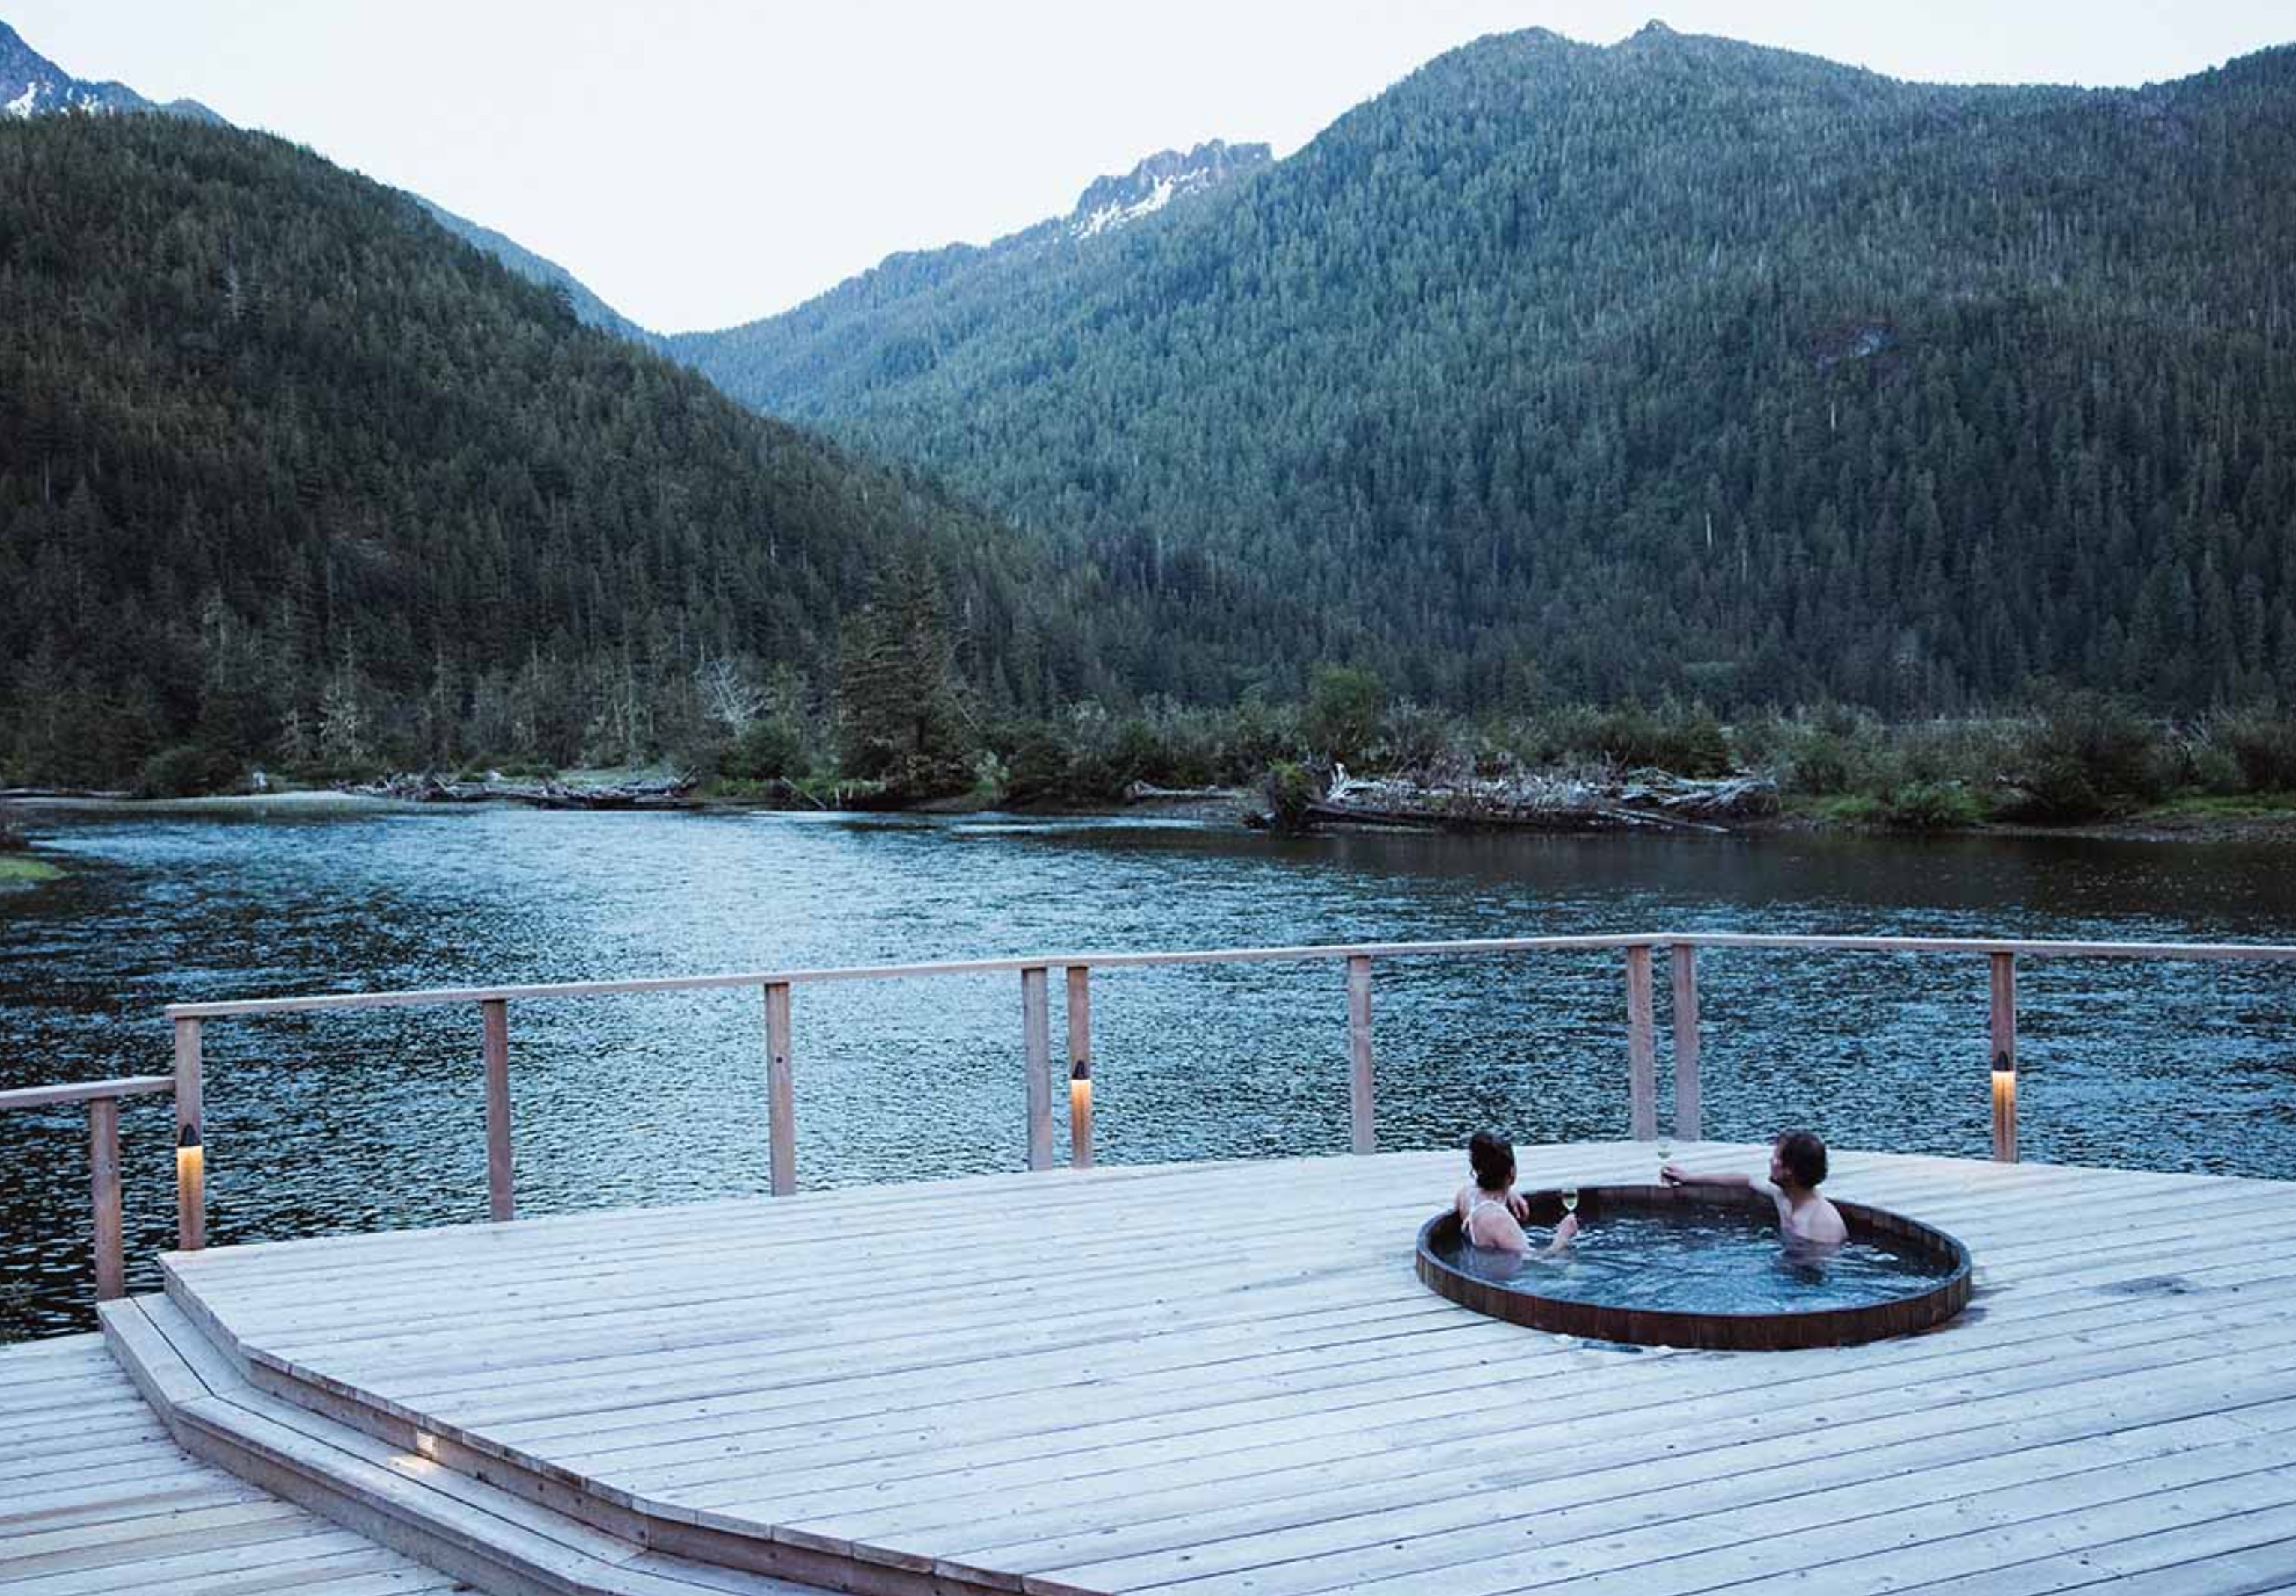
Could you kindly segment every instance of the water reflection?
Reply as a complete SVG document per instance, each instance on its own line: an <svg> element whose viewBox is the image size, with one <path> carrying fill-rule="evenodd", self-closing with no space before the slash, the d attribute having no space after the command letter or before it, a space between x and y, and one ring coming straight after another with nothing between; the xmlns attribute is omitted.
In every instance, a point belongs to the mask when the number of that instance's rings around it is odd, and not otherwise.
<svg viewBox="0 0 2296 1596"><path fill-rule="evenodd" d="M1188 824L970 818L544 814L465 809L322 820L36 815L32 830L71 857L68 880L0 896L0 1086L166 1069L165 1002L229 996L848 964L1015 953L1683 929L2288 941L2296 896L2283 854L2259 848L1997 840L1266 838ZM208 1029L210 1239L218 1242L482 1218L486 1199L476 1006L217 1023ZM2296 1152L2296 973L2278 968L2085 963L2032 964L2021 972L2023 1150L2033 1159L2279 1174ZM1702 955L1705 1116L1711 1134L1751 1140L1806 1123L1839 1145L1982 1155L1988 1133L1982 959ZM762 999L754 991L512 1005L515 1141L521 1213L755 1193L767 1188ZM1095 979L1095 1135L1109 1162L1342 1151L1347 1143L1344 974L1335 963L1109 971ZM1614 954L1382 962L1374 1003L1383 1143L1449 1145L1487 1125L1530 1142L1624 1134L1622 978ZM1017 977L800 987L793 1001L800 1182L808 1187L1022 1166L1026 1151ZM0 1334L87 1323L83 1118L67 1110L0 1119ZM173 1224L167 1106L160 1101L123 1106L132 1287L145 1289Z"/></svg>

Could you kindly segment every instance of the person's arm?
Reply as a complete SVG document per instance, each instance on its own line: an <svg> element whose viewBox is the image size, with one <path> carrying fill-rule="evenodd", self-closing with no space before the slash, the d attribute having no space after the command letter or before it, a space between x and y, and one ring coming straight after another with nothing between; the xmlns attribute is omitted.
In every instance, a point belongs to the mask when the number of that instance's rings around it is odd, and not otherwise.
<svg viewBox="0 0 2296 1596"><path fill-rule="evenodd" d="M1548 1246L1535 1256L1542 1259L1553 1257L1567 1249L1579 1230L1579 1224L1574 1214L1566 1214L1555 1228L1554 1238Z"/></svg>
<svg viewBox="0 0 2296 1596"><path fill-rule="evenodd" d="M1781 1225L1788 1225L1791 1215L1791 1206L1784 1192L1767 1179L1734 1172L1695 1173L1669 1162L1660 1168L1660 1179L1668 1184L1701 1185L1751 1190L1769 1198L1774 1202Z"/></svg>
<svg viewBox="0 0 2296 1596"><path fill-rule="evenodd" d="M1766 1179L1732 1171L1702 1173L1687 1170L1670 1162L1662 1166L1660 1173L1661 1180L1668 1184L1707 1185L1740 1189L1752 1189L1775 1197L1778 1190Z"/></svg>

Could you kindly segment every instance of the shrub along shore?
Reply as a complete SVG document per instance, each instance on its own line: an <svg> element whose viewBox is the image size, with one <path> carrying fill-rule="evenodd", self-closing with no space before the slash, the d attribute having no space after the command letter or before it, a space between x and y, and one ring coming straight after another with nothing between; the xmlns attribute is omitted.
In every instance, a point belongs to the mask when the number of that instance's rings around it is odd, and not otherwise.
<svg viewBox="0 0 2296 1596"><path fill-rule="evenodd" d="M1206 710L1156 702L1124 713L1085 702L1044 720L988 721L951 700L905 721L887 716L861 725L842 700L809 716L793 693L661 752L652 772L686 803L747 803L785 807L1104 809L1125 806L1144 790L1199 796L1214 813L1247 808L1282 815L1324 792L1334 771L1378 781L1386 794L1566 784L1614 790L1628 772L1659 772L1695 782L1736 777L1770 785L1778 798L1759 823L1935 831L2002 825L2070 827L2135 823L2168 832L2251 828L2258 821L2296 817L2296 712L2265 702L2172 722L2094 692L2041 692L2033 708L1988 716L1895 723L1841 705L1742 714L1726 722L1704 705L1678 700L1610 708L1567 704L1473 718L1389 699L1367 672L1325 667L1304 702ZM274 763L261 772L222 755L181 749L146 768L139 796L158 797L379 782L394 766ZM556 787L553 767L476 757L435 771L436 781Z"/></svg>

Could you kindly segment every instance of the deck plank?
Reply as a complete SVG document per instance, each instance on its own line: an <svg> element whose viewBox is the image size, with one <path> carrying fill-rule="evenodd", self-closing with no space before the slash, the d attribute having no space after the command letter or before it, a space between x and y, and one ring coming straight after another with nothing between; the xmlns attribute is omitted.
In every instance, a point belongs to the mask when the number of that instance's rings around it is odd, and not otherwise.
<svg viewBox="0 0 2296 1596"><path fill-rule="evenodd" d="M254 1596L263 1592L308 1591L318 1596L414 1596L456 1589L455 1581L190 1458L160 1428L96 1334L0 1348L0 1596L81 1596L164 1590L193 1596ZM91 1416L79 1425L53 1416L76 1412Z"/></svg>
<svg viewBox="0 0 2296 1596"><path fill-rule="evenodd" d="M1123 1387L1082 1409L1052 1393L1033 1401L1026 1391L992 1408L978 1404L951 1425L960 1427L970 1418L974 1427L944 1428L941 1439L963 1443L966 1467L976 1468L988 1461L979 1448L1003 1436L1033 1437L1036 1451L1060 1436L1062 1449L1071 1451L1105 1444L1089 1434L1095 1429L1145 1417L1158 1434L1171 1434L1174 1411L1161 1381L1154 1392L1136 1395L1135 1382L1128 1379ZM1411 1371L1399 1382L1414 1382L1428 1372L1454 1363L1465 1369L1488 1361L1491 1346L1510 1346L1509 1340L1460 1342L1462 1330L1454 1322L1438 1321L1414 1335L1394 1336L1387 1353L1413 1357ZM747 1433L761 1444L739 1450L741 1454L760 1454L800 1447L808 1449L750 1470L811 1471L835 1461L844 1437L839 1430L814 1428L800 1440L786 1440L758 1427L764 1421L753 1413ZM1208 1429L1258 1422L1281 1414L1263 1404L1257 1412L1231 1414L1221 1410L1219 1387L1199 1385L1182 1392L1185 1405L1177 1411L1193 1422L1186 1428ZM624 1447L605 1456L609 1463L621 1467L685 1464L686 1449L675 1443L660 1453ZM1354 1387L1365 1382L1361 1372L1343 1363L1321 1369L1331 1379L1294 1381L1311 1388L1332 1386ZM1517 1354L1512 1372L1518 1376L1534 1371L1539 1360L1560 1355L1562 1348L1551 1347L1522 1352L1519 1336L1511 1342ZM1915 1378L1945 1353L1929 1356L1905 1356L1889 1365L1892 1379ZM1957 1346L1945 1366L1949 1374L1965 1366L1972 1348ZM2210 1304L2202 1292L2177 1300L2189 1311L2208 1312ZM883 1463L872 1450L855 1454L872 1461L871 1478L886 1478ZM1479 1389L1489 1383L1469 1375L1456 1382L1462 1389ZM1246 1400L1256 1403L1270 1395L1267 1386L1253 1385ZM678 1477L686 1484L708 1477L712 1470L686 1471ZM1691 1381L1705 1395L1706 1376L1685 1374L1676 1382ZM719 1445L701 1454L723 1459L738 1454ZM1638 1367L1657 1379L1659 1361L1652 1357ZM1431 1363L1419 1358L1416 1342L1431 1346ZM1410 1395L1402 1383L1394 1383L1391 1395ZM840 1401L850 1404L849 1385L840 1388ZM587 1454L572 1453L568 1459L588 1462ZM739 1472L731 1467L716 1472Z"/></svg>
<svg viewBox="0 0 2296 1596"><path fill-rule="evenodd" d="M1474 1316L1426 1292L1411 1273L1409 1236L1464 1176L1451 1152L1062 1172L204 1252L168 1260L176 1293L258 1363L660 1518L1013 1590L1309 1596L1314 1592L1693 1592L1799 1579L1814 1590L1979 1589L1980 1567L2015 1570L2020 1590L2078 1589L2101 1568L2169 1591L2240 1590L2296 1540L2296 1187L2281 1183L1840 1151L1830 1191L1913 1213L1963 1237L1979 1263L1972 1312L1938 1333L1875 1346L1770 1355L1644 1352L1576 1345ZM1521 1148L1525 1183L1645 1179L1647 1144ZM1678 1153L1694 1166L1757 1167L1763 1150L1700 1143Z"/></svg>

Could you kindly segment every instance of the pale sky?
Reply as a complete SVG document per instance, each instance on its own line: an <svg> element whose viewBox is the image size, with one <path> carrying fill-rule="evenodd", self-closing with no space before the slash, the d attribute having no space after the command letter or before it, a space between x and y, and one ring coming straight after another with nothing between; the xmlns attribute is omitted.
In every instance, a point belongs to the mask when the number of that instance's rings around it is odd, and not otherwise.
<svg viewBox="0 0 2296 1596"><path fill-rule="evenodd" d="M1672 28L1797 49L1914 80L2128 85L2181 77L2296 36L2289 0L1923 0L1923 4L1751 0L1168 0L1124 7L1078 0L0 0L0 18L73 76L118 79L155 100L193 96L239 124L266 128L501 231L564 266L627 316L663 331L723 326L784 309L898 250L989 239L1069 209L1087 183L1158 150L1219 137L1293 151L1337 116L1439 53L1485 34L1542 26L1587 43L1613 43L1656 15Z"/></svg>

